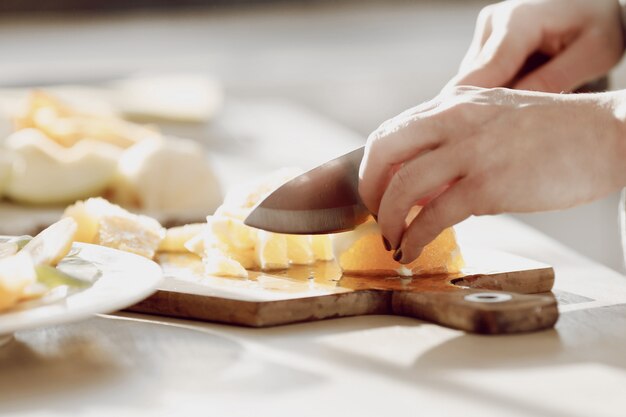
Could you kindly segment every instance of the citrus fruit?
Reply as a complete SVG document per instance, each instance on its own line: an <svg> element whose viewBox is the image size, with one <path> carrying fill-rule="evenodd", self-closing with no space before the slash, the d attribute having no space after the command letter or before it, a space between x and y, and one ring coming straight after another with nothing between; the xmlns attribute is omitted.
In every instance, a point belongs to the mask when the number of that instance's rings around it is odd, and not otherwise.
<svg viewBox="0 0 626 417"><path fill-rule="evenodd" d="M393 260L393 251L387 251L384 247L380 230L378 226L374 221L370 220L353 231L340 234L335 240L335 252L340 265L345 274L360 275L377 275L394 276L398 275L409 276L426 274L457 273L463 265L463 260L455 238L455 234L452 228L446 229L433 241L425 247L419 258L407 265L403 265Z"/></svg>

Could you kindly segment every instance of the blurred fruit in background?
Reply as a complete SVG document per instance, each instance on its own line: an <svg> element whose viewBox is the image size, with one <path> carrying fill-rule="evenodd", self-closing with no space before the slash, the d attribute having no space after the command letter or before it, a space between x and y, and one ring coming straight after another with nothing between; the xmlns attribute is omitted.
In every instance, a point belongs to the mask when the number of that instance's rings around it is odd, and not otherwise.
<svg viewBox="0 0 626 417"><path fill-rule="evenodd" d="M17 205L63 206L85 198L103 196L133 211L166 214L172 218L196 216L199 220L213 212L221 202L220 185L204 146L194 141L163 135L155 124L139 124L125 119L132 118L153 122L162 120L189 123L205 123L212 119L221 106L222 94L218 83L208 77L185 74L135 77L110 83L107 87L57 87L50 90L15 90L3 95L1 107L5 112L3 134L0 138L0 198Z"/></svg>

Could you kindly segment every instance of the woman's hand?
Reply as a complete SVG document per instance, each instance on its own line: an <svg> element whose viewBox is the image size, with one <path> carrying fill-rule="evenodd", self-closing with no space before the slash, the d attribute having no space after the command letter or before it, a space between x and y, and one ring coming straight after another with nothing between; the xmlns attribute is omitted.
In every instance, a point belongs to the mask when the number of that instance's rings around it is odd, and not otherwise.
<svg viewBox="0 0 626 417"><path fill-rule="evenodd" d="M502 89L485 89L470 87L457 87L448 90L430 102L409 110L383 124L369 137L360 171L360 192L366 206L377 215L383 235L396 251L395 258L406 264L417 257L423 248L445 228L453 225L472 215L495 214L505 212L528 212L566 208L601 197L626 185L626 92L594 94L563 95ZM407 229L404 219L415 203L426 204Z"/></svg>
<svg viewBox="0 0 626 417"><path fill-rule="evenodd" d="M552 92L568 92L606 74L621 59L624 48L620 8L617 0L509 0L485 7L480 13L472 43L461 65L459 73L448 85L470 85L482 87L509 87L517 89ZM551 58L546 64L524 75L522 70L528 59L538 52Z"/></svg>

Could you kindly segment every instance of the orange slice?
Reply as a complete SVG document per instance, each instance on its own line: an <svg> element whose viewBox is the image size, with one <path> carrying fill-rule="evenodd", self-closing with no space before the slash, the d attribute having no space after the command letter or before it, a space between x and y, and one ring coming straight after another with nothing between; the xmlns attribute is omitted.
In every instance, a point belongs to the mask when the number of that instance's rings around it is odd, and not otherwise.
<svg viewBox="0 0 626 417"><path fill-rule="evenodd" d="M374 221L370 220L353 231L337 235L334 243L336 255L342 269L346 275L408 276L430 274L454 273L459 272L464 263L456 241L454 230L450 228L443 231L435 240L425 247L419 258L407 265L403 265L393 260L393 252L385 251L379 227Z"/></svg>

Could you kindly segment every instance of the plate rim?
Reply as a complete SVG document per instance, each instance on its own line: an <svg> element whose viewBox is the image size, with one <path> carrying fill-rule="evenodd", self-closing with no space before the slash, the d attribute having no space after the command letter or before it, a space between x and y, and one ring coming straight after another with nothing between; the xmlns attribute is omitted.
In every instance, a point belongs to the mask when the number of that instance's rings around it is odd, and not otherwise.
<svg viewBox="0 0 626 417"><path fill-rule="evenodd" d="M133 267L129 269L129 273L138 270L142 270L142 278L133 280L133 285L124 286L121 278L124 274L124 267L120 268L118 264L112 265L110 269L102 271L102 276L90 287L82 291L70 295L59 301L31 308L25 310L0 312L0 336L7 335L19 331L68 323L88 319L98 314L106 314L121 310L147 298L155 292L163 279L163 273L161 267L154 261L136 254L98 245L79 242L74 242L71 250L78 250L80 254L97 255L101 253L104 259L110 258L133 261ZM120 296L103 300L99 298L114 293ZM79 304L72 307L71 301L79 299ZM0 235L0 240L15 236ZM99 302L88 304L89 298ZM46 311L50 311L51 315L40 315ZM11 318L17 319L14 323L10 322ZM111 292L112 289L121 290L116 292Z"/></svg>

